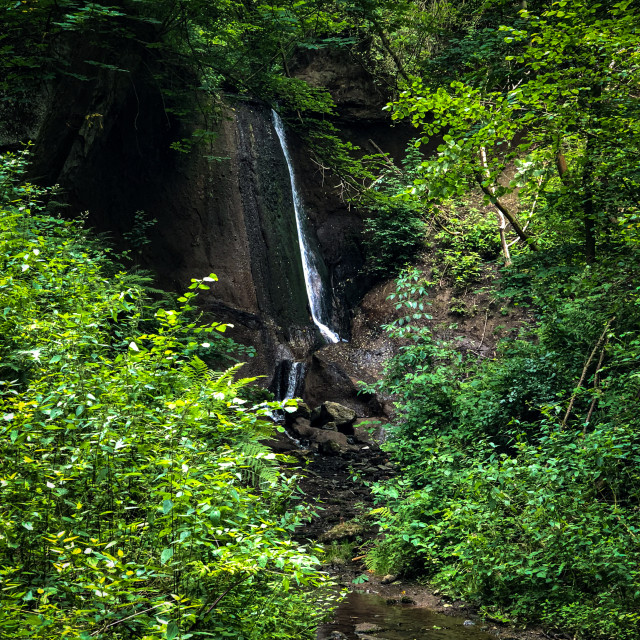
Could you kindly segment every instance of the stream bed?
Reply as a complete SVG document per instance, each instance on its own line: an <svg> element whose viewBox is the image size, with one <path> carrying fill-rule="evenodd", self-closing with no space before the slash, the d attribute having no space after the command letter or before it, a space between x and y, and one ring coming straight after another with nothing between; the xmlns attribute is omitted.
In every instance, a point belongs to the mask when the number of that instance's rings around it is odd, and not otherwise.
<svg viewBox="0 0 640 640"><path fill-rule="evenodd" d="M336 610L333 621L323 625L318 629L317 640L446 640L496 640L494 636L483 631L471 621L464 618L444 615L425 608L388 602L385 598L375 594L360 592L351 592Z"/></svg>

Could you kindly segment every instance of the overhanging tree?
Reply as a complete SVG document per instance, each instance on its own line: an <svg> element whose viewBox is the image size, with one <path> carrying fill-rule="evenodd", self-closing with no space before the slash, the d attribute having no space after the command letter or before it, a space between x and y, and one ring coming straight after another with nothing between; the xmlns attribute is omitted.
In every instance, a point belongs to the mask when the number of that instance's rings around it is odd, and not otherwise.
<svg viewBox="0 0 640 640"><path fill-rule="evenodd" d="M444 87L432 88L422 80L415 80L392 106L394 119L408 118L420 131L416 147L441 138L436 154L419 164L420 175L404 196L426 198L437 203L463 194L476 183L519 239L534 249L552 239L549 229L564 237L580 237L586 262L595 260L597 239L613 235L638 206L638 174L633 161L640 148L639 102L638 93L640 40L636 27L639 15L637 3L627 0L608 7L584 2L555 2L549 10L534 13L523 8L516 26L501 27L505 41L513 49L504 62L512 68L510 85L493 89L468 77ZM504 204L504 195L517 194L520 205L517 212ZM544 234L541 223L546 212L547 219Z"/></svg>

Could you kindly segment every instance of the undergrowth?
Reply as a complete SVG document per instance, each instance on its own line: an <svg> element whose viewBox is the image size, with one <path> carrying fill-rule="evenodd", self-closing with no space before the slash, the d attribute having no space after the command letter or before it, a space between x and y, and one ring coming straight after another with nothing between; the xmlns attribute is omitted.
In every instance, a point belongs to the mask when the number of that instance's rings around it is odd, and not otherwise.
<svg viewBox="0 0 640 640"><path fill-rule="evenodd" d="M292 542L290 534L306 515L297 498L295 475L281 471L280 460L263 442L275 428L265 417L270 406L248 402L252 379L237 379L238 366L216 373L203 362L208 352L225 352L229 344L215 340L227 327L196 320L193 303L197 292L215 281L214 275L194 280L176 309L151 306L139 277L123 272L80 224L46 215L41 209L42 192L21 180L24 158L4 155L0 167L0 637L29 639L92 638L166 640L207 637L241 639L314 638L314 629L334 599L332 585L319 570L315 551Z"/></svg>
<svg viewBox="0 0 640 640"><path fill-rule="evenodd" d="M518 622L536 621L582 638L635 639L640 633L640 433L640 311L638 257L634 248L620 240L595 265L585 265L569 245L532 256L519 256L503 278L501 295L522 305L528 305L536 312L537 324L517 338L501 342L495 359L480 359L457 352L452 344L439 340L414 313L427 304L427 291L415 286L419 278L400 277L396 297L408 314L388 327L391 336L402 340L398 354L389 363L381 387L396 397L399 414L386 447L403 472L398 478L374 486L384 538L368 555L367 562L375 571L425 576L443 590L481 604L485 612Z"/></svg>

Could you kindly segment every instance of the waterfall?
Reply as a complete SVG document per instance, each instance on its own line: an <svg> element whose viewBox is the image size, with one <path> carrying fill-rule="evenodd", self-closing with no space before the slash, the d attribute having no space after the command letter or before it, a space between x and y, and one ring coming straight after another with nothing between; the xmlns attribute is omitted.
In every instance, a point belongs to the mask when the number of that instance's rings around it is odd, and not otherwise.
<svg viewBox="0 0 640 640"><path fill-rule="evenodd" d="M328 327L329 317L323 283L320 275L319 262L319 257L312 251L307 230L307 225L302 202L297 186L293 167L286 140L283 122L276 112L272 111L273 122L288 168L290 179L297 230L306 288L310 308L313 321L326 341L336 343L340 341L338 334Z"/></svg>
<svg viewBox="0 0 640 640"><path fill-rule="evenodd" d="M296 397L300 394L300 388L304 379L306 366L304 362L295 361L290 363L289 370L286 379L286 383L282 389L282 397L277 399L286 400Z"/></svg>
<svg viewBox="0 0 640 640"><path fill-rule="evenodd" d="M277 365L275 374L270 389L274 394L275 401L284 401L301 396L303 391L304 380L306 371L306 363L300 361L284 360ZM285 411L274 411L269 414L274 421L279 423L284 422L285 416Z"/></svg>

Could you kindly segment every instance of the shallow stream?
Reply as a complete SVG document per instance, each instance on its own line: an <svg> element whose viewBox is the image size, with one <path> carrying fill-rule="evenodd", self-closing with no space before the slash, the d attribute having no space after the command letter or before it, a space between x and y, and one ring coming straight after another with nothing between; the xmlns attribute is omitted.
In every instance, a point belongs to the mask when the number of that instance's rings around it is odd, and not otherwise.
<svg viewBox="0 0 640 640"><path fill-rule="evenodd" d="M351 592L338 608L335 613L334 621L321 626L318 631L317 640L332 640L336 639L363 640L495 640L495 637L483 631L470 621L463 618L444 615L427 609L410 605L390 604L385 598L378 595L360 592Z"/></svg>

